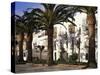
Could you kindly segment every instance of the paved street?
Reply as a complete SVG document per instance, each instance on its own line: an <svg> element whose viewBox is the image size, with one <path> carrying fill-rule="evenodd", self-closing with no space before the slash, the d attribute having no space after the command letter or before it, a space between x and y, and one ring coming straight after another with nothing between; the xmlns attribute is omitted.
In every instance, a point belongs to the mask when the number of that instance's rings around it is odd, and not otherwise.
<svg viewBox="0 0 100 75"><path fill-rule="evenodd" d="M72 65L62 64L51 66L44 65L40 64L34 64L30 63L32 64L29 63L28 64L18 65L16 65L16 73L21 73L34 72L39 72L50 71L54 71L67 70L74 70L81 69L86 65Z"/></svg>

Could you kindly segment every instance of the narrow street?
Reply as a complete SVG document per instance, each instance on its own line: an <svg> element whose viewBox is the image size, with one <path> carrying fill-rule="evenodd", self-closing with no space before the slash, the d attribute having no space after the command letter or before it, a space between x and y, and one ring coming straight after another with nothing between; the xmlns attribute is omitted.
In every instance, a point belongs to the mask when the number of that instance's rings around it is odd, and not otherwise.
<svg viewBox="0 0 100 75"><path fill-rule="evenodd" d="M16 73L21 73L34 72L40 72L51 71L55 71L68 70L77 70L78 68L78 70L83 68L84 67L86 66L84 65L74 65L64 64L60 64L51 66L47 66L45 63L45 65L41 64L37 64L27 63L28 64L24 64L16 65Z"/></svg>

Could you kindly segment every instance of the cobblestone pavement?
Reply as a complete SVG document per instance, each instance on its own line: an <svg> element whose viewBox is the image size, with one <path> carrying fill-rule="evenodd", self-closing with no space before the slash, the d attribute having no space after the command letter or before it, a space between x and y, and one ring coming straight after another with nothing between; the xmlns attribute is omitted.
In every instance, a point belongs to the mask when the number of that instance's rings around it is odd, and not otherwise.
<svg viewBox="0 0 100 75"><path fill-rule="evenodd" d="M81 69L86 66L84 65L71 65L65 64L61 64L50 66L40 64L36 64L28 63L26 64L24 64L16 65L16 73L21 73L34 72L40 72L51 71L55 71L68 70L76 70Z"/></svg>

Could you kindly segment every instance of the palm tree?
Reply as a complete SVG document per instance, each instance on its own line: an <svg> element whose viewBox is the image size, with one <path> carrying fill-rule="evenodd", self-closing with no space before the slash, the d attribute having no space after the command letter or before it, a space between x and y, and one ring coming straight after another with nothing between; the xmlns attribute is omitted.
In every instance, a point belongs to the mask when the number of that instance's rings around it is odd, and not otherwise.
<svg viewBox="0 0 100 75"><path fill-rule="evenodd" d="M60 59L64 64L65 61L63 57L63 55L65 51L65 49L64 49L62 40L60 40L60 48L61 50L60 55Z"/></svg>
<svg viewBox="0 0 100 75"><path fill-rule="evenodd" d="M75 25L74 27L71 23L69 26L69 32L71 36L70 35L71 41L71 43L72 55L74 54L74 42L75 36L74 38L75 34Z"/></svg>
<svg viewBox="0 0 100 75"><path fill-rule="evenodd" d="M29 13L27 12L29 11L25 11L24 14L26 18L26 20L25 25L27 34L26 45L26 50L28 50L28 62L32 62L32 44L33 34L32 36L33 31L33 27L31 26L35 26L33 24L32 18L31 18Z"/></svg>
<svg viewBox="0 0 100 75"><path fill-rule="evenodd" d="M21 63L23 63L24 59L23 61L23 46L24 34L25 33L21 32L20 35L19 48L19 58L20 56L19 61Z"/></svg>
<svg viewBox="0 0 100 75"><path fill-rule="evenodd" d="M97 7L93 7L85 6L86 7L82 7L78 8L82 10L81 11L86 13L87 15L86 21L88 26L89 38L89 49L88 54L89 52L88 61L88 66L91 67L97 67L97 63L95 57L95 31L96 19L95 15L97 12Z"/></svg>
<svg viewBox="0 0 100 75"><path fill-rule="evenodd" d="M79 26L79 30L77 35L78 39L76 45L79 50L78 53L78 58L80 64L80 49L81 37L80 38L81 32L81 28Z"/></svg>
<svg viewBox="0 0 100 75"><path fill-rule="evenodd" d="M92 7L88 8L87 12L88 10L87 17L87 21L89 34L89 56L88 65L91 67L97 67L97 64L95 58L95 28L96 22L95 13L96 9L95 11L94 8L90 8Z"/></svg>
<svg viewBox="0 0 100 75"><path fill-rule="evenodd" d="M33 32L36 32L39 28L38 24L39 25L40 24L35 21L34 20L34 15L33 10L30 14L30 12L27 11L29 10L25 11L24 10L24 14L26 19L25 24L27 35L26 48L28 51L28 62L32 62L32 44L33 36Z"/></svg>
<svg viewBox="0 0 100 75"><path fill-rule="evenodd" d="M32 41L33 37L32 33L35 31L36 31L37 28L35 28L39 26L38 25L35 21L34 23L33 15L35 14L31 14L27 11L24 11L24 14L21 16L16 15L16 20L17 18L16 23L17 23L16 26L16 32L20 33L20 37L21 41L19 44L21 44L19 46L22 54L23 52L22 53L23 49L23 44L24 36L24 32L28 33L27 34L26 45L26 50L28 50L28 62L32 62ZM23 56L21 53L21 58Z"/></svg>
<svg viewBox="0 0 100 75"><path fill-rule="evenodd" d="M19 34L20 38L18 44L19 42L19 63L23 63L23 46L24 34L25 29L24 28L24 19L25 21L24 16L20 16L16 15L14 16L15 18L15 23L16 27L15 25L16 29L16 35Z"/></svg>
<svg viewBox="0 0 100 75"><path fill-rule="evenodd" d="M33 12L37 13L36 14L35 20L40 23L41 23L42 27L43 25L47 31L48 39L48 65L53 65L54 64L53 59L53 37L54 27L52 27L56 24L60 24L63 25L62 22L69 22L73 23L70 19L74 20L72 12L73 13L74 12L72 7L64 5L60 5L50 4L42 4L44 8L44 10L40 8L39 10L39 8L35 9L33 9Z"/></svg>

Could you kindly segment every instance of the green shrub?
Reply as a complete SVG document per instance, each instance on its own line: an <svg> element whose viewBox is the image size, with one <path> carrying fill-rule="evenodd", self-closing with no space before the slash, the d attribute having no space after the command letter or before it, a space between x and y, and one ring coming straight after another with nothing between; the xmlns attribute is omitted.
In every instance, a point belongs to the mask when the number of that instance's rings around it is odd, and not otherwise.
<svg viewBox="0 0 100 75"><path fill-rule="evenodd" d="M71 55L70 55L69 59L69 63L75 64L76 62L77 64L76 60L78 59L78 55L79 54L75 53Z"/></svg>
<svg viewBox="0 0 100 75"><path fill-rule="evenodd" d="M36 64L47 64L47 60L45 60L41 59L41 61L38 57L34 57L33 59L33 63Z"/></svg>

